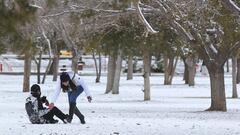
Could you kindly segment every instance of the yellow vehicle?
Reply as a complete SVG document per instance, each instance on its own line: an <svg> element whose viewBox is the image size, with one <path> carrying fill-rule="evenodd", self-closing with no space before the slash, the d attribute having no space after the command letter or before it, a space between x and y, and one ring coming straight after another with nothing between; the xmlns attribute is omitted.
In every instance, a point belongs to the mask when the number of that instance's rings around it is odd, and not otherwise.
<svg viewBox="0 0 240 135"><path fill-rule="evenodd" d="M67 50L60 50L60 55L63 56L72 56L72 52Z"/></svg>

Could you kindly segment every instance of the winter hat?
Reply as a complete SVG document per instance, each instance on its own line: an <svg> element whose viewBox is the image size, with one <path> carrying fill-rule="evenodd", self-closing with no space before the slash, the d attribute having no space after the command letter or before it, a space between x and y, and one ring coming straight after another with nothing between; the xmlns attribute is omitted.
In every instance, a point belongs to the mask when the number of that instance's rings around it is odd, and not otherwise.
<svg viewBox="0 0 240 135"><path fill-rule="evenodd" d="M67 72L63 72L60 76L60 78L61 82L65 82L70 80L70 78Z"/></svg>
<svg viewBox="0 0 240 135"><path fill-rule="evenodd" d="M42 91L41 90L40 86L37 84L35 84L31 86L31 93L38 92Z"/></svg>
<svg viewBox="0 0 240 135"><path fill-rule="evenodd" d="M41 95L41 89L39 85L37 84L35 84L31 86L31 94L35 97L37 97Z"/></svg>

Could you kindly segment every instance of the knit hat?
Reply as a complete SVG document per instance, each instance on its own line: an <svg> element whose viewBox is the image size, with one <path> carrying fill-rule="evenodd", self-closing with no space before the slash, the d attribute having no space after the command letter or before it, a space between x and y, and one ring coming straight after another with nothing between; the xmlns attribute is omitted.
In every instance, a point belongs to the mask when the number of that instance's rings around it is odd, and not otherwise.
<svg viewBox="0 0 240 135"><path fill-rule="evenodd" d="M65 82L71 80L67 72L63 72L60 76L60 78L61 82Z"/></svg>
<svg viewBox="0 0 240 135"><path fill-rule="evenodd" d="M41 89L39 85L37 84L35 84L31 86L31 94L35 97L37 97L41 95Z"/></svg>

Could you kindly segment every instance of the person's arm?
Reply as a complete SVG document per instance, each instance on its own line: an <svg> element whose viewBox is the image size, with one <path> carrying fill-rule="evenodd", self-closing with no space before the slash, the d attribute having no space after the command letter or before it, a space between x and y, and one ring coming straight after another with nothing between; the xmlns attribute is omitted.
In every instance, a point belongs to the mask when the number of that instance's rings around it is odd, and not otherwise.
<svg viewBox="0 0 240 135"><path fill-rule="evenodd" d="M87 97L89 103L90 101L91 103L92 98L91 94L88 88L88 86L87 86L82 78L81 78L78 80L81 86L82 86L85 93Z"/></svg>
<svg viewBox="0 0 240 135"><path fill-rule="evenodd" d="M59 96L61 91L61 85L59 80L58 79L55 91L50 101L49 107L50 109L54 107L54 104Z"/></svg>
<svg viewBox="0 0 240 135"><path fill-rule="evenodd" d="M83 87L84 93L85 91L86 96L91 96L91 94L89 90L87 85L85 83L83 79L81 77L80 81L80 85Z"/></svg>

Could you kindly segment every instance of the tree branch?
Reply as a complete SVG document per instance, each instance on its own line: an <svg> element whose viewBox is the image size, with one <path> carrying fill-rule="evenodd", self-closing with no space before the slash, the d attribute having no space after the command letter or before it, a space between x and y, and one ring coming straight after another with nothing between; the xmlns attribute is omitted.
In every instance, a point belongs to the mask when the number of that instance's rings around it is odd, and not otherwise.
<svg viewBox="0 0 240 135"><path fill-rule="evenodd" d="M143 14L140 8L139 3L140 5L140 0L135 0L134 3L135 8L136 7L138 15L140 18L140 19L147 29L148 32L154 34L159 32L157 31L155 31L152 27L147 21L143 15Z"/></svg>
<svg viewBox="0 0 240 135"><path fill-rule="evenodd" d="M240 6L239 8L233 0L221 0L221 1L225 7L233 12L238 15L240 15Z"/></svg>

